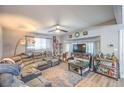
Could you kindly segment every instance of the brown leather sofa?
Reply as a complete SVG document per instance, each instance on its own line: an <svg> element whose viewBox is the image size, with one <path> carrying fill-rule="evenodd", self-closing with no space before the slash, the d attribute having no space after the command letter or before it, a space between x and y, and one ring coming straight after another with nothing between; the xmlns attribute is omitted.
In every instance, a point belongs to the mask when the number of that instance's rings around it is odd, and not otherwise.
<svg viewBox="0 0 124 93"><path fill-rule="evenodd" d="M22 81L27 85L33 87L41 87L52 86L51 82L48 80L43 79L42 74L42 72L41 71L37 69L39 65L40 66L44 66L45 65L47 69L49 67L47 66L48 64L47 62L42 60L43 59L39 57L39 59L37 55L33 56L29 56L25 54L20 54L18 55L13 57L9 57L12 59L17 63L15 64L19 64L21 68L21 70L20 74L18 78ZM38 75L36 74L39 73ZM33 75L33 79L32 77Z"/></svg>
<svg viewBox="0 0 124 93"><path fill-rule="evenodd" d="M25 81L23 82L27 84L26 85L34 87L39 86L52 86L51 82L50 81L45 79L42 77L42 73L41 71L48 68L52 66L58 65L60 62L59 57L55 58L54 56L54 58L50 56L44 55L40 52L33 52L31 56L29 56L23 53L15 56L13 57L9 57L12 59L18 64L19 64L21 68L21 72L19 78L20 80ZM39 73L39 75L35 76L33 76L37 74L35 73ZM32 77L31 79L29 78Z"/></svg>

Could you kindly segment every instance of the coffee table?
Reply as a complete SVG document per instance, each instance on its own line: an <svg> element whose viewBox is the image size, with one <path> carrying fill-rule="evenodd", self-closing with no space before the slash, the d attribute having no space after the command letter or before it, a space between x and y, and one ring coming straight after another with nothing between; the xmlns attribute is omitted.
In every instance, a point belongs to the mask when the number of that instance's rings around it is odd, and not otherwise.
<svg viewBox="0 0 124 93"><path fill-rule="evenodd" d="M89 67L89 63L88 62L80 61L75 61L71 62L68 62L68 70L78 74L82 76L83 74L83 70L84 70ZM89 71L89 70L88 69L88 71Z"/></svg>

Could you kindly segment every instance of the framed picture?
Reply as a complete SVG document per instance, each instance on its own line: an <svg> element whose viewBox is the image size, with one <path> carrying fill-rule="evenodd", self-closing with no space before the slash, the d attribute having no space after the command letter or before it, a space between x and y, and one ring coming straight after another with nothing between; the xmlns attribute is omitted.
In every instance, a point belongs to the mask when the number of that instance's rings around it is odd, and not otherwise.
<svg viewBox="0 0 124 93"><path fill-rule="evenodd" d="M84 31L83 34L84 35L88 35L88 31Z"/></svg>
<svg viewBox="0 0 124 93"><path fill-rule="evenodd" d="M80 33L79 32L75 32L75 37L79 37L80 35Z"/></svg>
<svg viewBox="0 0 124 93"><path fill-rule="evenodd" d="M67 36L70 38L72 38L72 35Z"/></svg>

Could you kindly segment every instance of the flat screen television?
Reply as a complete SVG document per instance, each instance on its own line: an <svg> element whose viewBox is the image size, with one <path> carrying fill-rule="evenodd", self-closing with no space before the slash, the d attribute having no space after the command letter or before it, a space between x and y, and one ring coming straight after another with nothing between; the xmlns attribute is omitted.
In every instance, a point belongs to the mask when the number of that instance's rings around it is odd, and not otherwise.
<svg viewBox="0 0 124 93"><path fill-rule="evenodd" d="M73 52L77 52L86 53L86 44L74 44L73 47Z"/></svg>

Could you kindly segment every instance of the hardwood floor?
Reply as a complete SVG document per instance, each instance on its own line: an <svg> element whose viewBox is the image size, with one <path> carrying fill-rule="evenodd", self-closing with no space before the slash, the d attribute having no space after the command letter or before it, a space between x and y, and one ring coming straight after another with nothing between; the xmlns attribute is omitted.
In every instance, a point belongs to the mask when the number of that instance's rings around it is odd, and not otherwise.
<svg viewBox="0 0 124 93"><path fill-rule="evenodd" d="M105 76L92 72L90 72L87 76L76 85L76 87L124 87L124 79L120 79L117 81L114 79L109 78Z"/></svg>

